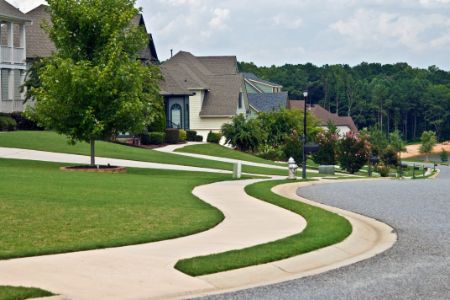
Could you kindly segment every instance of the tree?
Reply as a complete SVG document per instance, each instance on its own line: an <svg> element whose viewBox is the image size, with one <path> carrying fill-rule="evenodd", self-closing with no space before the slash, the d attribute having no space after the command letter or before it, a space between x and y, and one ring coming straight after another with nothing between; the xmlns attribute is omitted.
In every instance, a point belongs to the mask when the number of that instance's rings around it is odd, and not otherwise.
<svg viewBox="0 0 450 300"><path fill-rule="evenodd" d="M47 27L49 34L57 49L56 53L45 61L45 65L38 71L40 86L32 89L32 94L36 101L36 105L30 116L44 126L67 136L70 143L85 141L91 143L91 165L95 165L95 140L107 138L119 132L142 132L147 124L151 121L162 104L159 94L159 83L161 76L158 67L144 65L138 61L137 53L148 42L146 34L143 29L131 24L131 20L140 11L134 7L135 0L49 0L52 27Z"/></svg>
<svg viewBox="0 0 450 300"><path fill-rule="evenodd" d="M419 150L420 152L421 153L426 155L426 159L428 162L429 158L429 155L432 151L437 142L437 140L435 132L431 131L426 131L422 133L421 140L421 145Z"/></svg>
<svg viewBox="0 0 450 300"><path fill-rule="evenodd" d="M368 160L370 151L370 144L366 135L360 135L349 132L339 141L338 146L338 160L340 165L342 169L347 171L352 174L353 174L360 170L365 164Z"/></svg>
<svg viewBox="0 0 450 300"><path fill-rule="evenodd" d="M448 162L449 155L447 151L443 148L441 150L440 156L441 162L445 163Z"/></svg>
<svg viewBox="0 0 450 300"><path fill-rule="evenodd" d="M401 136L401 134L399 130L396 130L390 134L390 144L389 146L395 151L397 158L398 161L400 165L400 168L402 168L401 161L401 152L406 150L404 142Z"/></svg>
<svg viewBox="0 0 450 300"><path fill-rule="evenodd" d="M256 151L261 143L267 138L267 133L261 129L260 122L256 119L245 119L244 115L240 114L240 115L234 117L231 123L227 123L222 126L222 133L226 140L226 143L230 143L234 147L242 151Z"/></svg>

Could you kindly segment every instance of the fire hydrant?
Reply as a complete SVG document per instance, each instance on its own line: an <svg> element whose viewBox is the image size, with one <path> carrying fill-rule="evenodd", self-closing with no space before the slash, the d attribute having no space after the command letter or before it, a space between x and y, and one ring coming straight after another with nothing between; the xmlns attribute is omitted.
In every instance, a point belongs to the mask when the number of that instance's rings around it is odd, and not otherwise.
<svg viewBox="0 0 450 300"><path fill-rule="evenodd" d="M296 171L298 168L298 166L295 161L291 156L288 161L288 166L289 174L288 179L292 179L295 180L296 178Z"/></svg>

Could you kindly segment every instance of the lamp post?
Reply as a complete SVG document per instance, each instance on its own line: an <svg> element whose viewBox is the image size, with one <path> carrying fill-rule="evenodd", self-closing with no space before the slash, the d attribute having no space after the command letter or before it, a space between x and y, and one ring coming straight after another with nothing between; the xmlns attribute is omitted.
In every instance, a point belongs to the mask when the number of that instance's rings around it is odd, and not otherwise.
<svg viewBox="0 0 450 300"><path fill-rule="evenodd" d="M306 90L304 93L303 91L304 101L304 118L303 122L304 127L303 134L303 153L302 172L302 178L305 180L307 178L306 175L306 147L305 149L307 138L307 99L308 93Z"/></svg>

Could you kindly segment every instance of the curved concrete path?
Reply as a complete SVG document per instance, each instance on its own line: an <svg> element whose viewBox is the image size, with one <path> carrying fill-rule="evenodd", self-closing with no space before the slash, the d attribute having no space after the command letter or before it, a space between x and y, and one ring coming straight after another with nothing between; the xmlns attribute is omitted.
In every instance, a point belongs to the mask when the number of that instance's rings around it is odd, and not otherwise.
<svg viewBox="0 0 450 300"><path fill-rule="evenodd" d="M168 145L163 147L153 149L162 152L170 153L179 155L184 156L199 158L209 160L225 162L230 163L235 163L240 162L244 165L260 167L276 169L281 169L286 170L287 166L275 165L261 163L257 163L248 161L220 157L200 154L191 153L183 152L176 152L175 150L183 148L192 145L204 144L206 143L193 142L189 142L185 144ZM317 172L317 170L311 170L310 168L309 172Z"/></svg>
<svg viewBox="0 0 450 300"><path fill-rule="evenodd" d="M248 247L286 237L299 232L306 226L305 220L298 215L286 210L248 196L244 191L244 187L259 180L238 181L221 182L195 188L193 192L196 196L221 210L225 215L225 220L216 227L205 232L181 238L140 245L55 255L42 256L4 261L0 261L0 285L29 286L42 288L60 294L69 299L138 299L161 298L218 290L215 286L200 278L191 277L172 268L179 259Z"/></svg>

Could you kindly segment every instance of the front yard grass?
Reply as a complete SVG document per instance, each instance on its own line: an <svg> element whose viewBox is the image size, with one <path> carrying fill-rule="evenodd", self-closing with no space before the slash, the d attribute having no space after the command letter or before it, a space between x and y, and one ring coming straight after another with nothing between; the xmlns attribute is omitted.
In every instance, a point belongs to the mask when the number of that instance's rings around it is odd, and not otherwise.
<svg viewBox="0 0 450 300"><path fill-rule="evenodd" d="M185 147L175 150L176 152L180 152L198 154L226 158L240 160L250 162L272 165L277 166L286 166L288 163L278 163L258 157L254 155L240 151L216 144L197 144L195 145L189 145Z"/></svg>
<svg viewBox="0 0 450 300"><path fill-rule="evenodd" d="M190 157L169 153L165 153L153 150L133 147L101 141L96 141L96 156L103 157L132 160L137 161L182 165L205 168L228 170L233 170L233 165L229 163ZM78 143L74 145L68 144L65 137L49 131L17 131L15 132L5 132L0 135L0 147L19 148L55 152L84 155L90 155L89 143ZM249 166L242 165L242 172L265 175L287 175L287 169L286 170Z"/></svg>
<svg viewBox="0 0 450 300"><path fill-rule="evenodd" d="M23 300L27 299L43 297L52 296L53 294L44 290L39 289L35 288L17 287L7 286L0 286L0 300Z"/></svg>
<svg viewBox="0 0 450 300"><path fill-rule="evenodd" d="M229 179L230 175L194 172L179 172L128 168L128 174L104 174L69 172L59 171L60 164L30 161L0 159L0 253L0 259L4 259L120 246L143 243L184 236L209 229L222 221L224 216L220 211L192 195L191 191L196 186Z"/></svg>
<svg viewBox="0 0 450 300"><path fill-rule="evenodd" d="M276 241L247 248L210 255L191 258L178 261L175 268L183 272L192 276L198 276L267 263L291 257L331 245L339 242L345 239L352 231L351 224L344 218L334 213L297 201L285 198L274 193L271 190L274 186L285 183L289 183L291 181L266 181L251 185L246 187L246 192L251 196L284 208L303 216L307 222L307 226L302 232Z"/></svg>

